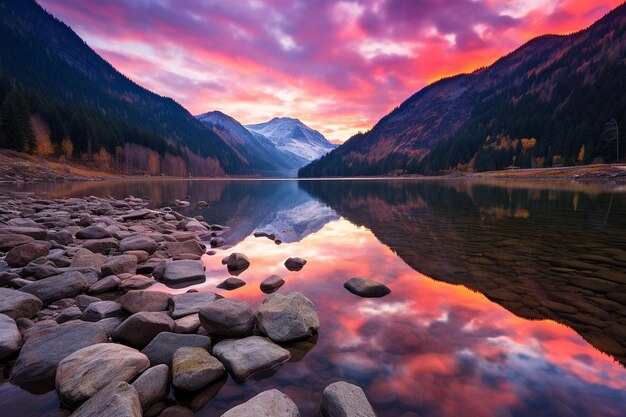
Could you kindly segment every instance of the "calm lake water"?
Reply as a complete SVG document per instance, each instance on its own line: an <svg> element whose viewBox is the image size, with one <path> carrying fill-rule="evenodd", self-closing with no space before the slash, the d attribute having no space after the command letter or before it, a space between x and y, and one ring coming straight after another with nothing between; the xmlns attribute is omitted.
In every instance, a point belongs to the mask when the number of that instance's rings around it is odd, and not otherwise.
<svg viewBox="0 0 626 417"><path fill-rule="evenodd" d="M378 416L427 417L494 417L625 416L626 410L626 194L623 189L586 185L539 183L480 183L467 180L195 181L133 181L31 186L30 190L51 197L96 195L122 198L131 195L151 198L153 208L172 204L175 199L206 200L209 207L181 209L185 215L202 215L207 221L231 227L225 236L230 246L202 259L207 267L207 282L192 287L248 301L256 308L264 298L258 283L274 273L287 280L280 292L300 291L315 303L322 323L318 338L292 345L293 358L274 373L239 384L229 379L192 398L177 398L181 403L194 405L198 416L213 417L265 390L278 387L295 401L303 416L318 416L323 387L336 380L347 380L363 387ZM35 396L6 382L0 385L0 415L36 416L59 406L55 392ZM220 259L234 250L248 255L252 266L240 275L248 285L230 292L215 289L228 274ZM343 289L343 283L354 275L376 279L391 287L392 293L381 299L362 299ZM308 263L300 272L288 272L282 264L289 255L307 258ZM256 231L274 232L283 244L251 236ZM150 288L179 293L188 289L169 289L161 285Z"/></svg>

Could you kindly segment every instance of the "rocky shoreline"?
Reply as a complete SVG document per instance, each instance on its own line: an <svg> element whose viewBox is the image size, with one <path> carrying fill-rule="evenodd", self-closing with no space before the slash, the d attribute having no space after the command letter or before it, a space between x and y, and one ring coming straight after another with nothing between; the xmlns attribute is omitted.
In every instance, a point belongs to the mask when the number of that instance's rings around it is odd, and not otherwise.
<svg viewBox="0 0 626 417"><path fill-rule="evenodd" d="M285 281L274 275L263 281L260 289L268 295L256 312L244 301L225 298L217 293L192 290L176 295L149 289L158 282L178 289L206 280L201 256L216 253L209 248L226 244L220 236L227 227L207 224L200 216L193 218L183 216L170 207L149 210L149 201L131 196L123 200L93 197L46 200L19 193L0 194L0 361L11 382L31 392L46 392L55 388L62 406L52 414L58 416L190 416L215 396L229 375L238 382L280 366L291 358L290 343L315 336L320 326L314 304L302 293L275 293ZM375 416L362 389L346 382L335 382L324 390L320 407L325 416ZM284 394L272 388L223 414L228 417L254 415L299 416L298 407ZM361 280L348 282L346 288L358 295L376 297L388 294L390 290L374 281ZM250 265L245 255L234 253L222 261L234 276ZM189 404L175 404L168 396L171 387L188 395ZM302 270L307 260L294 257L284 262L288 270ZM189 202L177 201L178 206L187 206ZM223 285L238 285L233 281Z"/></svg>

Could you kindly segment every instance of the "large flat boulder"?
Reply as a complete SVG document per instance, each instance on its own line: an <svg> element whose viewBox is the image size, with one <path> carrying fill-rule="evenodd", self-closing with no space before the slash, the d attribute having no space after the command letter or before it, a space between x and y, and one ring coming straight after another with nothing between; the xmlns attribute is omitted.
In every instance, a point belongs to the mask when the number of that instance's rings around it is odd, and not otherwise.
<svg viewBox="0 0 626 417"><path fill-rule="evenodd" d="M69 298L74 297L80 293L85 291L90 287L83 274L77 271L70 271L61 274L36 281L21 288L20 291L32 294L37 297L47 305L63 298Z"/></svg>
<svg viewBox="0 0 626 417"><path fill-rule="evenodd" d="M200 310L216 300L223 298L219 295L211 292L199 292L195 293L189 293L179 294L171 296L170 301L173 308L172 314L172 318L177 319L192 314L198 313Z"/></svg>
<svg viewBox="0 0 626 417"><path fill-rule="evenodd" d="M243 337L251 335L254 325L254 315L250 306L243 301L224 298L213 301L199 311L199 317L201 325L206 329L208 334L212 336L230 338Z"/></svg>
<svg viewBox="0 0 626 417"><path fill-rule="evenodd" d="M78 406L112 382L117 381L129 382L149 367L149 359L143 354L136 350L126 346L113 343L100 343L80 349L66 357L59 363L56 373L56 388L63 404L71 408Z"/></svg>
<svg viewBox="0 0 626 417"><path fill-rule="evenodd" d="M342 381L329 384L324 390L321 405L321 412L324 417L377 417L369 402L363 390L358 386Z"/></svg>
<svg viewBox="0 0 626 417"><path fill-rule="evenodd" d="M148 291L132 290L120 297L118 301L123 308L131 313L137 313L143 311L163 311L167 309L171 295L167 293L158 291Z"/></svg>
<svg viewBox="0 0 626 417"><path fill-rule="evenodd" d="M204 268L202 262L194 260L177 260L175 261L167 261L165 265L161 280L163 283L177 285L193 282L195 282L206 280Z"/></svg>
<svg viewBox="0 0 626 417"><path fill-rule="evenodd" d="M280 343L289 342L294 340L303 339L312 335L319 329L320 323L313 303L306 297L297 291L292 293L282 294L276 293L268 296L257 310L256 316L258 329L275 342Z"/></svg>
<svg viewBox="0 0 626 417"><path fill-rule="evenodd" d="M42 301L34 295L20 291L6 288L0 288L0 314L5 314L13 319L22 318L30 318L36 315L41 309L43 305Z"/></svg>
<svg viewBox="0 0 626 417"><path fill-rule="evenodd" d="M119 248L121 252L135 251L139 250L144 251L151 255L157 250L158 246L157 242L152 238L146 235L139 234L133 236L127 237L121 240L120 243Z"/></svg>
<svg viewBox="0 0 626 417"><path fill-rule="evenodd" d="M221 417L301 417L296 405L287 395L275 389L266 391L262 392L248 401L233 408L224 413Z"/></svg>
<svg viewBox="0 0 626 417"><path fill-rule="evenodd" d="M107 335L103 328L96 323L69 322L60 325L44 328L30 334L21 350L12 372L12 381L18 385L23 385L40 382L48 382L53 380L59 363L63 359L76 351L88 346L99 343L107 342Z"/></svg>
<svg viewBox="0 0 626 417"><path fill-rule="evenodd" d="M142 417L142 410L138 395L134 387L125 382L119 381L114 381L83 404L71 414L71 417Z"/></svg>
<svg viewBox="0 0 626 417"><path fill-rule="evenodd" d="M268 339L260 336L250 336L242 339L228 339L218 342L213 348L213 353L226 367L234 379L239 382L244 381L257 373L271 369L288 361L291 355L289 351L277 345Z"/></svg>
<svg viewBox="0 0 626 417"><path fill-rule="evenodd" d="M149 358L152 365L164 364L171 366L174 353L181 347L199 347L208 350L211 346L211 339L207 336L191 334L180 334L169 332L161 332L141 351Z"/></svg>

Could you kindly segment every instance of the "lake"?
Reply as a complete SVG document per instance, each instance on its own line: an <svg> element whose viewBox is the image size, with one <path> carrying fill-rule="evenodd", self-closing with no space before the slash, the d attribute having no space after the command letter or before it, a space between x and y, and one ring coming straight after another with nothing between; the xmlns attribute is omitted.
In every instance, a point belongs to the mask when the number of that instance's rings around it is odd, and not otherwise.
<svg viewBox="0 0 626 417"><path fill-rule="evenodd" d="M194 288L248 301L255 309L265 297L258 284L273 273L287 280L279 292L300 291L315 303L322 324L316 338L289 345L293 359L273 372L237 385L231 378L209 387L195 398L177 397L178 402L198 408L196 416L213 417L267 389L279 388L294 400L303 416L317 416L323 388L336 380L346 380L363 387L378 416L425 417L495 417L624 416L626 401L626 188L588 184L536 182L481 182L465 179L431 180L410 179L378 180L197 180L129 181L11 186L4 189L31 191L49 197L98 195L122 198L131 195L150 198L154 208L172 205L175 199L190 198L191 206L178 211L231 227L224 236L229 246L218 248L216 255L202 257L207 270L205 283L175 290L160 284L151 288L175 293ZM6 382L0 384L0 415L38 416L58 407L57 393L33 394ZM231 292L215 289L229 275L220 260L231 252L242 252L250 258L251 266L239 276L248 284ZM372 278L388 285L392 294L380 299L362 299L345 290L342 283L354 276ZM289 255L307 258L308 264L299 272L288 272L282 264ZM252 236L259 231L276 234L282 243ZM208 202L206 209L194 206L199 199Z"/></svg>

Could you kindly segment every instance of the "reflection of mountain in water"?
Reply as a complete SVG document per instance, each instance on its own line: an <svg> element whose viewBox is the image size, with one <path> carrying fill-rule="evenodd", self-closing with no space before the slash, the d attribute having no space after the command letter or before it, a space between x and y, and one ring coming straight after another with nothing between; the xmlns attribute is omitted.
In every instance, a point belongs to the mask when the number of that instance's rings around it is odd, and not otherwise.
<svg viewBox="0 0 626 417"><path fill-rule="evenodd" d="M327 182L301 182L300 186L329 205L340 215L358 225L365 225L385 244L416 270L438 280L462 285L480 292L519 316L531 319L551 319L573 328L596 348L617 358L623 365L626 361L626 196L542 189L510 188L474 184L466 181L331 181Z"/></svg>

